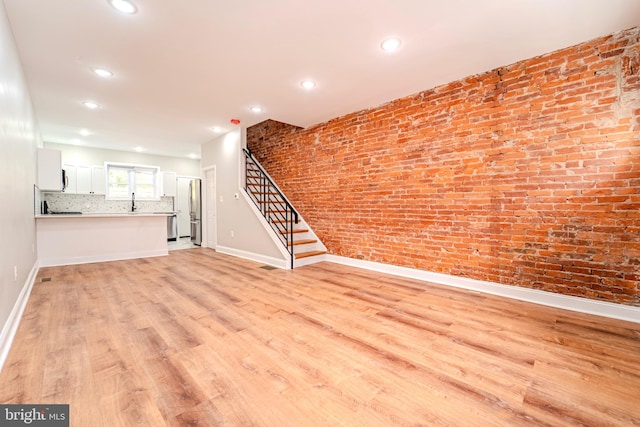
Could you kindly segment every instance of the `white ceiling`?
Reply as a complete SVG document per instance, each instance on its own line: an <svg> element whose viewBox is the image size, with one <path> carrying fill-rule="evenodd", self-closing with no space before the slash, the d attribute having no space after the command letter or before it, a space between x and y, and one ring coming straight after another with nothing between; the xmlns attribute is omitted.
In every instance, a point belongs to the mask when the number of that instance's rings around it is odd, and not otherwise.
<svg viewBox="0 0 640 427"><path fill-rule="evenodd" d="M305 127L442 84L640 24L640 0L311 0L134 0L139 12L129 17L113 10L106 0L4 0L40 125L44 141L126 150L139 146L149 153L186 157L193 152L199 156L201 144L213 138L212 125L231 130L230 118L239 118L245 127L269 118ZM381 40L392 35L400 37L404 43L393 55L380 51ZM101 79L93 74L90 67L105 67L116 73L112 79ZM317 88L309 92L299 86L305 77L317 81ZM99 110L87 110L80 102L90 99L102 104ZM261 105L265 111L258 114L249 111L252 105ZM78 131L88 128L93 134L84 138Z"/></svg>

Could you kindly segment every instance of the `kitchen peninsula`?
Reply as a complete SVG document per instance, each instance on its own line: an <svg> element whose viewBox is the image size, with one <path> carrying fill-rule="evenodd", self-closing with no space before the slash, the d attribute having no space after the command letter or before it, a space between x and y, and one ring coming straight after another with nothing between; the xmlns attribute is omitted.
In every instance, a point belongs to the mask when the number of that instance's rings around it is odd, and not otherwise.
<svg viewBox="0 0 640 427"><path fill-rule="evenodd" d="M167 216L172 215L167 213L109 213L99 214L36 215L37 247L38 257L41 267L119 260L168 255L167 238Z"/></svg>

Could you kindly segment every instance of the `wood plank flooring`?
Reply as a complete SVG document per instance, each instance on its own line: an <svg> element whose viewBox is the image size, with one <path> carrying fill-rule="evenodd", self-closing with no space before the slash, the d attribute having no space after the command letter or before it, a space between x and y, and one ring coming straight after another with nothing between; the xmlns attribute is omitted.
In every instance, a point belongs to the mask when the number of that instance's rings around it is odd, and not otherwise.
<svg viewBox="0 0 640 427"><path fill-rule="evenodd" d="M258 264L200 248L172 252L166 257L40 269L39 279L50 277L52 281L36 283L0 380L0 403L70 403L71 426L469 426L607 426L640 425L640 326L382 274L324 262L292 270L264 270Z"/></svg>

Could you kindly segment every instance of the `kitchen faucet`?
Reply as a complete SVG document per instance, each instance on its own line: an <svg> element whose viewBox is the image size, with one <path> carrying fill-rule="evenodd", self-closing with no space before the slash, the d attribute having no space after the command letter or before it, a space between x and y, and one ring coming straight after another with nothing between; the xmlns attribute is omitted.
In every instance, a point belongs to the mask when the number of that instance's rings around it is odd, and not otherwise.
<svg viewBox="0 0 640 427"><path fill-rule="evenodd" d="M135 212L137 208L136 209L135 202L135 193L132 192L132 199L131 212Z"/></svg>

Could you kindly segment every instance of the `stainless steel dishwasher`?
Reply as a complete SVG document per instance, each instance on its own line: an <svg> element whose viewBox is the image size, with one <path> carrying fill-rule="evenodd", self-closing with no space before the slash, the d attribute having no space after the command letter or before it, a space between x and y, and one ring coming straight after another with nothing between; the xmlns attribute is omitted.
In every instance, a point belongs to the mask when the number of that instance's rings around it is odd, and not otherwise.
<svg viewBox="0 0 640 427"><path fill-rule="evenodd" d="M167 216L167 235L168 241L176 241L178 236L177 235L177 213L173 213L173 214Z"/></svg>

